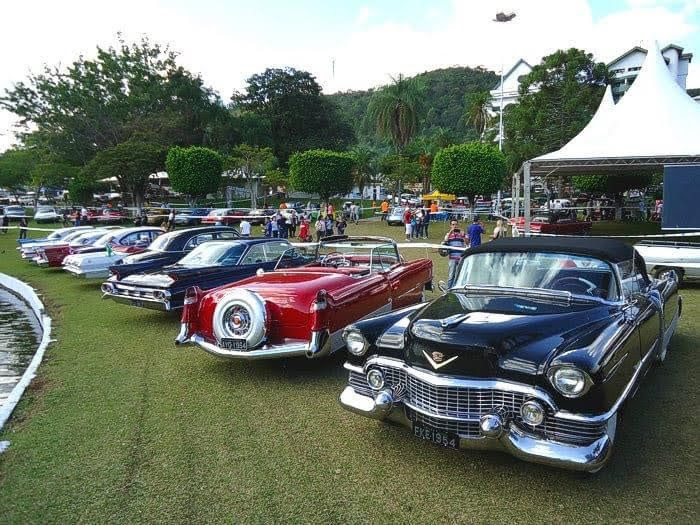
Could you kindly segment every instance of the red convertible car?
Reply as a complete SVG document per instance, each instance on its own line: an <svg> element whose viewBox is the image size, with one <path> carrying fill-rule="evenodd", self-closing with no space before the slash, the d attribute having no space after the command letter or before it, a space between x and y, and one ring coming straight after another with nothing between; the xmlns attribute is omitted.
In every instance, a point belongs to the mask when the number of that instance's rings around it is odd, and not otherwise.
<svg viewBox="0 0 700 525"><path fill-rule="evenodd" d="M296 268L278 269L290 259L302 256L297 247L282 256L277 270L270 272L257 271L259 275L203 293L195 286L186 291L180 332L176 344L192 343L214 355L227 358L258 359L296 356L319 357L325 356L343 347L342 330L349 324L358 320L414 304L422 300L425 289L432 289L433 268L431 259L420 259L407 262L400 256L395 242L390 238L333 236L325 238L314 250L310 263Z"/></svg>

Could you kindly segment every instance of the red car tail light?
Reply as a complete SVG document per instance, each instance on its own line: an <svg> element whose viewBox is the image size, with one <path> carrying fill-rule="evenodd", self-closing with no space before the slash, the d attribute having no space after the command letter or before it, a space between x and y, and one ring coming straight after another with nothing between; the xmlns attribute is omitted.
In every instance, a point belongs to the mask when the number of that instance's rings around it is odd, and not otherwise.
<svg viewBox="0 0 700 525"><path fill-rule="evenodd" d="M316 299L311 304L310 310L311 320L311 331L318 331L323 329L327 326L328 308L328 298L326 290L320 290L317 294Z"/></svg>
<svg viewBox="0 0 700 525"><path fill-rule="evenodd" d="M200 288L196 286L186 288L184 299L184 304L181 322L184 323L190 323L196 316L196 311L202 292Z"/></svg>

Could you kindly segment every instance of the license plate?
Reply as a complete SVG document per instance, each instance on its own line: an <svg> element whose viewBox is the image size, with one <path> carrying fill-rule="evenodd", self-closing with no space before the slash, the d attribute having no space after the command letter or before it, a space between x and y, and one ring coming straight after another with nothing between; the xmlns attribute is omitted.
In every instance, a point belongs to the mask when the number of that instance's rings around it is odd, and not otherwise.
<svg viewBox="0 0 700 525"><path fill-rule="evenodd" d="M131 302L133 306L138 307L143 307L144 305L143 301L134 299Z"/></svg>
<svg viewBox="0 0 700 525"><path fill-rule="evenodd" d="M226 338L222 338L220 342L220 346L225 349L231 350L246 351L248 350L247 341L244 339Z"/></svg>
<svg viewBox="0 0 700 525"><path fill-rule="evenodd" d="M413 435L419 439L427 441L449 448L458 449L459 447L459 438L458 434L450 432L439 430L413 422Z"/></svg>

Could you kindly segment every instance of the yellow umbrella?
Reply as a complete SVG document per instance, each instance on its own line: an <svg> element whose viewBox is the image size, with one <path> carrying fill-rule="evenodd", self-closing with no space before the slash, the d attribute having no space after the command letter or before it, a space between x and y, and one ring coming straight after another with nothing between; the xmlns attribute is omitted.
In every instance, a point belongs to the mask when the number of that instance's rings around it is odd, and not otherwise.
<svg viewBox="0 0 700 525"><path fill-rule="evenodd" d="M424 195L422 195L421 200L429 201L432 200L437 200L452 201L456 199L455 195L442 193L436 190L431 193Z"/></svg>

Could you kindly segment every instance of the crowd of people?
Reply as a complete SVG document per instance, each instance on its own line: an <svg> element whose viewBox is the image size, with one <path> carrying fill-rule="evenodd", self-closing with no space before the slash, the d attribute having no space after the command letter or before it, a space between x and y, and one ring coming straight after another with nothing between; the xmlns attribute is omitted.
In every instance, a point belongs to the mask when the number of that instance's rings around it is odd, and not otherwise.
<svg viewBox="0 0 700 525"><path fill-rule="evenodd" d="M263 236L274 238L297 238L298 229L298 239L303 242L319 241L328 236L344 234L349 222L359 223L360 213L359 207L355 203L350 203L340 211L336 211L331 203L322 205L318 212L312 212L310 208L299 213L293 209L286 211L278 210L274 215L267 217L263 226ZM241 235L250 236L250 224L244 219L241 223ZM314 222L311 215L318 214Z"/></svg>

